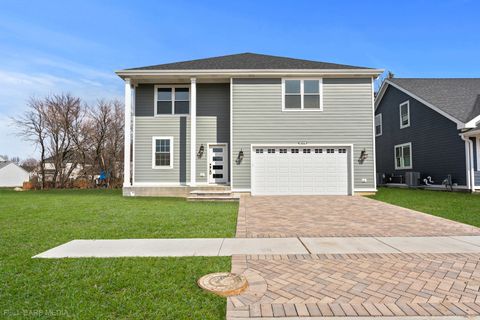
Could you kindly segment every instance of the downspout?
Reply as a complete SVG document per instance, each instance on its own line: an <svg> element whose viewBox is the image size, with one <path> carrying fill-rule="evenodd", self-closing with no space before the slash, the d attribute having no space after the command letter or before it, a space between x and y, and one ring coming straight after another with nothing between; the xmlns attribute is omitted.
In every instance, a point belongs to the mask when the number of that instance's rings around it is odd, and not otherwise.
<svg viewBox="0 0 480 320"><path fill-rule="evenodd" d="M476 191L475 190L474 168L473 153L473 142L467 137L463 135L465 134L460 134L461 139L465 141L465 147L466 153L465 151L466 161L467 185L468 189L472 192Z"/></svg>

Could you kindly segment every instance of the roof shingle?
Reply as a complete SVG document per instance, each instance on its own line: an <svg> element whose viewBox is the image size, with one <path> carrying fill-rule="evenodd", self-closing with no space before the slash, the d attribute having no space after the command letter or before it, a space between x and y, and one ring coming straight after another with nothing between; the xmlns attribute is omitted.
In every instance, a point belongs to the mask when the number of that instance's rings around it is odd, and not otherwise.
<svg viewBox="0 0 480 320"><path fill-rule="evenodd" d="M234 70L245 69L249 70L262 69L266 70L283 69L371 69L371 68L331 63L315 61L298 59L268 55L251 53L242 53L208 58L186 61L170 63L134 68L126 69L127 70Z"/></svg>
<svg viewBox="0 0 480 320"><path fill-rule="evenodd" d="M392 78L388 80L428 102L457 119L463 122L467 122L480 114L480 78Z"/></svg>

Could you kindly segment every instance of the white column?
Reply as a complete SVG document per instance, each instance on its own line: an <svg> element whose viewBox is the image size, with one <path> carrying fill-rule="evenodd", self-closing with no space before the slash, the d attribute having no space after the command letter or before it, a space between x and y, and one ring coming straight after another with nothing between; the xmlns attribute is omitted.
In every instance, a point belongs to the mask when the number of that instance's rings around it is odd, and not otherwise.
<svg viewBox="0 0 480 320"><path fill-rule="evenodd" d="M196 78L191 78L190 97L190 122L191 126L190 131L190 147L191 145L190 152L190 186L196 186Z"/></svg>
<svg viewBox="0 0 480 320"><path fill-rule="evenodd" d="M131 82L129 78L126 78L125 81L125 120L124 127L125 125L124 140L124 180L123 187L131 187L131 175L130 171L131 161L131 156L130 152L131 148L131 122L132 100L132 93Z"/></svg>

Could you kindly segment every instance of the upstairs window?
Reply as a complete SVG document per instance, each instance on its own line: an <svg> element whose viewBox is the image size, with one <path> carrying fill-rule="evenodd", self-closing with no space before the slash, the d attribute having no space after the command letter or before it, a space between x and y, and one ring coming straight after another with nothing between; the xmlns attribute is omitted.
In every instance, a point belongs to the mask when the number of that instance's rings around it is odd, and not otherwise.
<svg viewBox="0 0 480 320"><path fill-rule="evenodd" d="M400 129L402 129L410 126L410 120L409 105L409 101L407 101L399 105L400 121Z"/></svg>
<svg viewBox="0 0 480 320"><path fill-rule="evenodd" d="M375 135L377 136L381 136L382 134L383 129L382 118L382 114L377 114L375 117Z"/></svg>
<svg viewBox="0 0 480 320"><path fill-rule="evenodd" d="M412 169L412 156L411 143L404 143L406 144L396 145L395 148L394 152L395 154L395 169Z"/></svg>
<svg viewBox="0 0 480 320"><path fill-rule="evenodd" d="M283 92L283 111L320 111L323 109L322 96L322 79L284 79L282 84Z"/></svg>
<svg viewBox="0 0 480 320"><path fill-rule="evenodd" d="M179 87L155 86L155 105L156 109L155 114L158 115L188 115L190 110L190 104L189 87Z"/></svg>
<svg viewBox="0 0 480 320"><path fill-rule="evenodd" d="M152 147L153 151L152 160L154 169L168 169L173 168L173 137L153 137L153 143Z"/></svg>

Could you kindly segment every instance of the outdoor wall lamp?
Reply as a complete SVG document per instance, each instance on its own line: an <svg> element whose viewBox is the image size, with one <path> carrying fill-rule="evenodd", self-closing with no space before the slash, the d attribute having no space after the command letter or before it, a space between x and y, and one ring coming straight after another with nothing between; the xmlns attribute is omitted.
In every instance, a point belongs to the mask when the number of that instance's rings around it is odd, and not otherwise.
<svg viewBox="0 0 480 320"><path fill-rule="evenodd" d="M361 152L359 159L359 160L363 162L364 161L368 158L368 155L365 149L364 148Z"/></svg>
<svg viewBox="0 0 480 320"><path fill-rule="evenodd" d="M197 155L198 158L201 158L204 152L204 147L203 143L200 147L198 152Z"/></svg>
<svg viewBox="0 0 480 320"><path fill-rule="evenodd" d="M240 150L237 157L236 163L239 164L241 163L244 157L244 153L243 150Z"/></svg>

